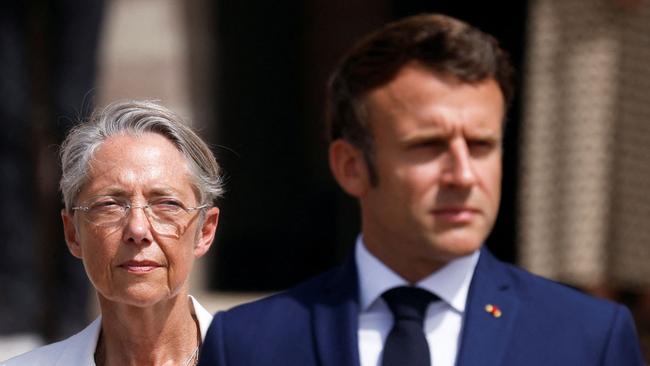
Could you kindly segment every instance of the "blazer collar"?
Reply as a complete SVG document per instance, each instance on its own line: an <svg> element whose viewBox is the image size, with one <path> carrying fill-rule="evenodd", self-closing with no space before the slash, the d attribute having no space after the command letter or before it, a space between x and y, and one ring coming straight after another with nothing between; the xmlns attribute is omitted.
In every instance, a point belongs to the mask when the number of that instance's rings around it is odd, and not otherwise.
<svg viewBox="0 0 650 366"><path fill-rule="evenodd" d="M57 366L76 365L87 366L95 366L94 355L101 328L101 315L93 321L93 322L80 332L76 334L64 341L66 345L60 357L55 364Z"/></svg>
<svg viewBox="0 0 650 366"><path fill-rule="evenodd" d="M191 302L193 306L193 312L196 316L198 323L201 335L202 342L204 340L209 327L211 322L213 318L212 314L201 305L194 297L190 295Z"/></svg>
<svg viewBox="0 0 650 366"><path fill-rule="evenodd" d="M512 291L512 285L506 271L507 267L492 256L490 252L483 247L470 287L460 345L456 364L460 366L483 365L497 365L501 364L516 322L519 306L519 300Z"/></svg>
<svg viewBox="0 0 650 366"><path fill-rule="evenodd" d="M359 362L357 333L359 308L358 297L358 279L355 262L354 255L349 255L345 263L334 271L326 280L323 293L317 298L313 311L313 328L320 365L325 366L358 366Z"/></svg>

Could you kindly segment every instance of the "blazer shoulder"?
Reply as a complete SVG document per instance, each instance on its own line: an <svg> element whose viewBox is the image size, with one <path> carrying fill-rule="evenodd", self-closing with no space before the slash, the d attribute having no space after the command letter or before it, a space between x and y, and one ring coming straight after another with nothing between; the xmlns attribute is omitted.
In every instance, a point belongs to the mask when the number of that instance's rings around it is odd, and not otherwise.
<svg viewBox="0 0 650 366"><path fill-rule="evenodd" d="M80 332L64 340L43 346L0 363L0 366L16 366L29 365L50 366L68 365L72 364L80 366L89 366L94 365L94 361L93 356L101 327L101 317L100 316Z"/></svg>
<svg viewBox="0 0 650 366"><path fill-rule="evenodd" d="M45 366L50 365L56 365L61 356L70 343L70 339L67 339L40 347L7 360L0 363L0 366L9 366L32 365L41 365Z"/></svg>

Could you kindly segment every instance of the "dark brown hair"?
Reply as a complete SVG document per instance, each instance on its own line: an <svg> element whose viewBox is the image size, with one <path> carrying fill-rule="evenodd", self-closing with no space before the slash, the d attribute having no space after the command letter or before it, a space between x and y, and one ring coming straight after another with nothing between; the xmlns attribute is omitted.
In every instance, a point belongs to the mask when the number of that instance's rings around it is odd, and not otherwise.
<svg viewBox="0 0 650 366"><path fill-rule="evenodd" d="M343 58L331 76L328 87L327 100L327 115L328 133L330 141L343 138L363 151L373 184L377 181L373 158L373 140L363 112L363 99L370 91L390 83L406 63L416 61L435 72L446 76L450 76L467 83L477 83L492 78L498 83L507 106L511 102L513 91L513 71L507 54L500 48L496 39L464 22L447 16L435 14L424 14L406 18L390 23L361 39Z"/></svg>

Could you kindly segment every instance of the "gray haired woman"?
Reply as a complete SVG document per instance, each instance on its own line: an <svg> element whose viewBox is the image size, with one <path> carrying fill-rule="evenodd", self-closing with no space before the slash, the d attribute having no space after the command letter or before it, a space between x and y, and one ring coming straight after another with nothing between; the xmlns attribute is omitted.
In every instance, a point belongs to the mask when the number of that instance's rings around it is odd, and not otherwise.
<svg viewBox="0 0 650 366"><path fill-rule="evenodd" d="M61 213L68 250L81 260L98 297L101 315L83 331L63 341L42 347L7 361L2 365L196 365L201 343L212 317L188 292L188 278L194 261L209 250L217 228L219 209L213 203L222 192L222 182L218 164L206 144L171 111L153 102L128 101L113 104L94 113L90 120L70 132L61 148L62 178L60 184L66 205Z"/></svg>

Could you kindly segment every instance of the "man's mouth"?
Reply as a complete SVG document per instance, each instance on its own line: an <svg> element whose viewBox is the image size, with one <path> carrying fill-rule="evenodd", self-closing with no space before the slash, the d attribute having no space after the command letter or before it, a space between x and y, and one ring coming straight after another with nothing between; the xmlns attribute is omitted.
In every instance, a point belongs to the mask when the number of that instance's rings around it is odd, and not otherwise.
<svg viewBox="0 0 650 366"><path fill-rule="evenodd" d="M437 220L441 220L445 222L456 224L462 224L471 222L481 211L471 207L461 206L453 206L449 207L439 208L432 210L432 214L434 215Z"/></svg>

